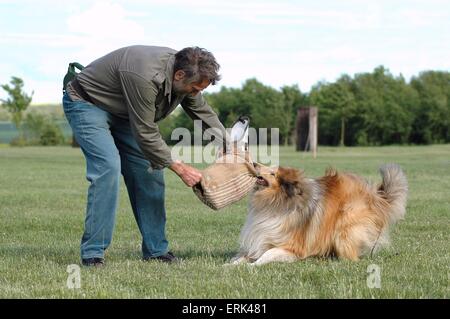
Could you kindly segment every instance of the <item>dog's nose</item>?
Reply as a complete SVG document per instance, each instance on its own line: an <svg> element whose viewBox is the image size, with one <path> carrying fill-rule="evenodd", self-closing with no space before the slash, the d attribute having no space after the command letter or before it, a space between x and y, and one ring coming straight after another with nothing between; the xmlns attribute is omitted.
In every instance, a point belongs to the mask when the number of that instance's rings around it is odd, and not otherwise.
<svg viewBox="0 0 450 319"><path fill-rule="evenodd" d="M255 170L256 176L259 176L260 174L261 165L255 162L253 162L253 166Z"/></svg>

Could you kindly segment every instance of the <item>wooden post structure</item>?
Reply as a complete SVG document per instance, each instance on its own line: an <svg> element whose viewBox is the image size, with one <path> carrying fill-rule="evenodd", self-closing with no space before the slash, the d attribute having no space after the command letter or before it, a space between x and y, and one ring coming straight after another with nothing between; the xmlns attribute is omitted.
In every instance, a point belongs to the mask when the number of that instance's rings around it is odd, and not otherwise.
<svg viewBox="0 0 450 319"><path fill-rule="evenodd" d="M312 150L314 160L317 156L317 152L318 132L317 122L318 120L318 111L317 107L312 107L310 108L309 117L309 140L310 150Z"/></svg>
<svg viewBox="0 0 450 319"><path fill-rule="evenodd" d="M296 131L297 135L296 142L296 151L312 151L313 155L313 159L317 157L318 130L318 107L306 107L304 108L299 108L297 113L296 126Z"/></svg>
<svg viewBox="0 0 450 319"><path fill-rule="evenodd" d="M296 127L296 150L299 151L307 151L309 146L308 142L309 126L309 112L308 108L299 108L297 112Z"/></svg>

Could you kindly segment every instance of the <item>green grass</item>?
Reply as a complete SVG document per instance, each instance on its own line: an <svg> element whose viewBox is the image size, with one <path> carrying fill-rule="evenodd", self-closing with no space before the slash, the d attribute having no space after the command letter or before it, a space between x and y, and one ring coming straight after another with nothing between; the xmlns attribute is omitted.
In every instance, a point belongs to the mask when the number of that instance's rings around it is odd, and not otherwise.
<svg viewBox="0 0 450 319"><path fill-rule="evenodd" d="M132 215L125 188L122 183L120 207L118 211L113 242L107 253L107 266L101 269L81 268L81 289L67 289L67 265L79 263L79 244L83 228L86 188L84 160L79 149L64 147L32 147L22 148L0 147L0 298L449 298L450 172L450 145L434 146L346 148L321 147L315 160L308 154L295 152L290 148L281 148L280 164L305 169L307 175L313 177L320 176L328 166L361 174L373 181L379 181L377 169L384 162L397 162L403 167L409 179L410 191L406 219L392 229L392 246L371 258L366 257L359 262L319 259L311 259L290 264L271 264L256 268L247 266L227 267L222 266L237 250L239 233L246 217L246 199L216 213L204 206L184 184L170 171L166 171L167 197L167 232L171 249L185 261L176 265L168 265L155 262L145 263L140 260L140 235ZM367 285L367 268L371 263L381 267L381 289L369 289Z"/></svg>

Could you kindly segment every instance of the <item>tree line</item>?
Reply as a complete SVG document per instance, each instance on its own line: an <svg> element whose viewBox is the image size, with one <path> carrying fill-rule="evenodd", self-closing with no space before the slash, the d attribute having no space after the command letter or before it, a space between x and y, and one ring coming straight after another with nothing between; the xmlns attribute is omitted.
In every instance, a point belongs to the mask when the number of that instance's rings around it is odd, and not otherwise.
<svg viewBox="0 0 450 319"><path fill-rule="evenodd" d="M342 75L334 82L320 82L313 86L309 93L302 93L297 85L284 86L277 90L260 82L256 79L249 79L239 88L222 87L217 93L204 93L205 97L226 127L230 127L239 115L248 115L251 119L251 126L257 128L279 128L281 144L293 144L295 137L295 124L298 107L316 106L319 110L319 145L342 145L353 146L399 144L450 143L450 71L424 71L407 82L403 76L394 76L384 66L379 66L371 72L355 74L353 77L346 74ZM193 128L192 122L182 111L175 116L164 120L161 131L166 140L170 143L170 132L175 127Z"/></svg>
<svg viewBox="0 0 450 319"><path fill-rule="evenodd" d="M218 92L204 94L205 98L218 115L225 127L230 127L240 115L250 116L252 128L279 128L281 144L291 144L295 142L295 124L298 109L302 107L315 106L319 108L319 145L342 145L353 146L399 144L426 144L450 142L450 71L425 71L407 81L402 75L394 76L384 66L379 66L371 72L355 74L354 76L342 75L334 82L320 82L313 86L308 93L302 93L297 85L285 86L278 89L265 85L254 78L246 80L240 89L222 86ZM31 101L31 96L22 92L23 82L14 76L10 86L2 85L12 98L2 101L3 106L11 112L13 122L19 127L23 112ZM170 116L159 123L160 132L168 144L177 143L170 138L174 128L183 127L193 130L193 123L183 111L177 110L174 115ZM42 119L31 118L27 121L32 124L46 122L41 125L49 130L50 124Z"/></svg>
<svg viewBox="0 0 450 319"><path fill-rule="evenodd" d="M7 99L0 99L1 106L9 112L11 120L20 134L9 143L14 146L39 145L58 145L65 144L66 140L62 130L53 117L47 114L43 114L36 112L29 113L24 115L31 102L34 90L30 95L23 90L24 82L21 78L13 76L10 81L10 84L2 84L0 86L8 95Z"/></svg>

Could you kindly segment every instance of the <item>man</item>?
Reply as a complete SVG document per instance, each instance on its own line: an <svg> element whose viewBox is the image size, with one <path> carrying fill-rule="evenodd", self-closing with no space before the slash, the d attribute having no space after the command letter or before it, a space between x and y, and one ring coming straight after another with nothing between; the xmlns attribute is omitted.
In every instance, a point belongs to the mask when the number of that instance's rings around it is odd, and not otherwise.
<svg viewBox="0 0 450 319"><path fill-rule="evenodd" d="M88 191L85 227L81 242L81 255L83 266L100 266L104 264L104 252L111 243L119 194L119 180L122 173L127 188L133 212L142 236L142 252L144 260L158 260L171 263L177 259L168 249L168 242L165 235L166 214L165 210L163 168L167 167L177 174L189 188L201 180L200 171L186 164L172 159L170 150L160 135L157 122L166 117L180 104L191 118L201 120L206 128L217 128L225 135L225 129L214 112L202 97L201 91L214 84L221 78L218 74L219 65L212 54L204 49L196 47L186 48L178 52L170 48L150 46L131 46L116 50L92 62L67 85L63 100L64 111L86 159L87 178L90 183Z"/></svg>

